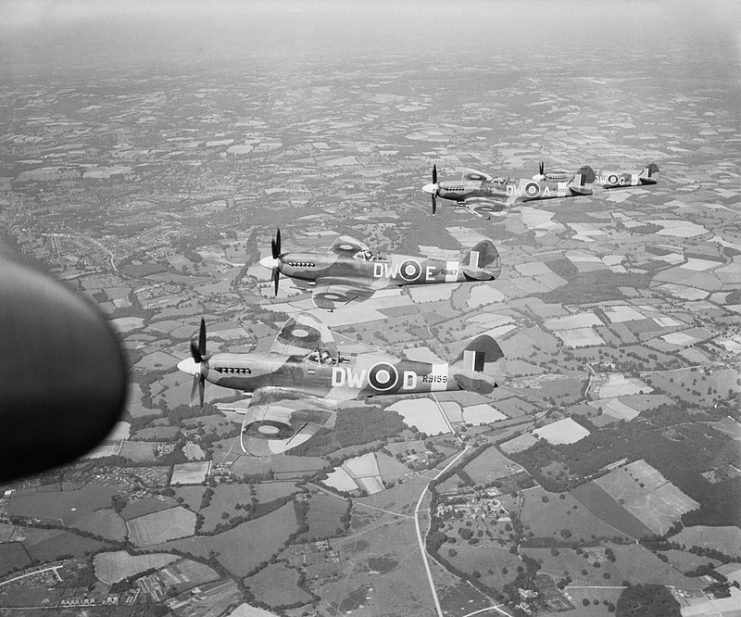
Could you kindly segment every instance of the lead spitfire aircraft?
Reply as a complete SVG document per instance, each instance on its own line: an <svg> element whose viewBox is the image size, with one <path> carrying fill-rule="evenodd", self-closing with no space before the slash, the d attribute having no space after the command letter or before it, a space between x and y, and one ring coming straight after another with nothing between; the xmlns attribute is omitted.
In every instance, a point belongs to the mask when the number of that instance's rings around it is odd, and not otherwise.
<svg viewBox="0 0 741 617"><path fill-rule="evenodd" d="M178 362L177 369L194 376L192 398L198 388L202 408L206 381L225 387L253 393L242 424L241 445L244 452L254 456L280 454L305 442L320 430L334 428L338 405L343 401L378 396L464 390L487 394L497 387L504 352L489 335L481 335L471 340L453 362L436 364L396 358L377 350L346 354L340 353L330 330L310 314L302 313L284 323L269 352L207 354L205 321L201 320L198 343L191 342L191 357Z"/></svg>
<svg viewBox="0 0 741 617"><path fill-rule="evenodd" d="M279 229L275 239L271 240L272 258L266 257L259 263L271 269L277 296L280 274L291 277L304 284L313 285L313 300L316 307L332 310L340 303L344 304L369 298L377 291L388 287L425 284L489 281L496 279L501 271L501 261L497 250L492 242L485 240L478 243L457 262L400 255L390 255L385 258L371 252L366 244L349 236L339 236L326 252L291 252L281 253L281 237Z"/></svg>
<svg viewBox="0 0 741 617"><path fill-rule="evenodd" d="M464 207L478 216L502 215L506 209L516 204L530 201L591 195L595 174L591 167L583 166L574 174L546 175L542 173L530 179L516 178L493 177L483 172L472 170L464 171L461 180L445 181L438 181L436 165L432 167L432 183L424 186L423 190L431 195L433 216L436 211L436 197L454 201L455 205Z"/></svg>

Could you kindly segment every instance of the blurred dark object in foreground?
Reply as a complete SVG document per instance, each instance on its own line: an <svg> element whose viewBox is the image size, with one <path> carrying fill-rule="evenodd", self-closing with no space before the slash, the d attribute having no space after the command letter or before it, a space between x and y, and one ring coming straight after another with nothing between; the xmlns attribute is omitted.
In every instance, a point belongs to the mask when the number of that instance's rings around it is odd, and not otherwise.
<svg viewBox="0 0 741 617"><path fill-rule="evenodd" d="M0 357L0 482L33 474L74 460L98 445L110 431L121 415L126 393L127 371L123 354L115 333L97 308L90 302L0 244L0 339L2 346Z"/></svg>

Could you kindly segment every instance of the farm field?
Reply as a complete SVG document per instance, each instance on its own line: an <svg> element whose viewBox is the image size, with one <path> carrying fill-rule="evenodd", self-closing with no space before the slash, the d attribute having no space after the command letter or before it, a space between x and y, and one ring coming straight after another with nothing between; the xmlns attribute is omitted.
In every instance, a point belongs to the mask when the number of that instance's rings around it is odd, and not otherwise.
<svg viewBox="0 0 741 617"><path fill-rule="evenodd" d="M299 491L299 489L294 482L284 481L275 481L273 482L260 482L253 485L256 499L259 503L267 503L293 494Z"/></svg>
<svg viewBox="0 0 741 617"><path fill-rule="evenodd" d="M627 466L612 471L594 481L617 502L656 534L661 535L667 532L674 522L680 519L683 514L697 508L699 504L670 483L655 469L643 461L637 461Z"/></svg>
<svg viewBox="0 0 741 617"><path fill-rule="evenodd" d="M321 492L313 492L309 501L309 508L306 517L306 522L309 528L298 540L306 539L313 541L342 535L343 527L340 519L346 512L349 504L346 500L336 497L331 497Z"/></svg>
<svg viewBox="0 0 741 617"><path fill-rule="evenodd" d="M606 543L600 548L585 548L580 556L574 549L558 548L554 556L552 549L541 549L523 548L521 552L535 559L542 560L542 572L561 576L566 571L572 579L572 585L592 585L596 586L607 585L620 585L625 580L634 583L649 583L673 585L686 589L701 589L705 583L701 579L687 577L659 559L649 551L638 545L618 545ZM615 562L610 561L604 557L604 548L609 548L614 552Z"/></svg>
<svg viewBox="0 0 741 617"><path fill-rule="evenodd" d="M738 527L732 526L721 526L717 527L701 526L685 527L681 532L671 537L671 541L675 541L688 548L695 546L717 550L736 558L741 558L741 531Z"/></svg>
<svg viewBox="0 0 741 617"><path fill-rule="evenodd" d="M526 531L534 533L534 538L550 538L557 541L589 542L597 538L612 538L621 532L596 516L569 493L548 493L540 485L520 492L520 496L517 501L517 511ZM514 506L512 498L508 495L501 498L502 505L509 511Z"/></svg>
<svg viewBox="0 0 741 617"><path fill-rule="evenodd" d="M237 483L239 484L220 484L213 488L213 492L208 506L200 510L200 514L205 518L201 529L203 533L209 533L213 531L217 525L235 516L248 515L248 510L241 508L237 508L237 506L250 506L252 498L249 484ZM227 518L222 517L223 513L229 514Z"/></svg>
<svg viewBox="0 0 741 617"><path fill-rule="evenodd" d="M203 495L206 489L204 486L181 486L174 488L176 501L178 499L183 499L183 505L195 512L196 512L200 509Z"/></svg>
<svg viewBox="0 0 741 617"><path fill-rule="evenodd" d="M245 583L257 600L272 607L287 605L302 602L306 603L312 601L312 596L297 586L300 576L300 571L286 566L284 563L280 562L275 564L271 564L253 576L245 579Z"/></svg>
<svg viewBox="0 0 741 617"><path fill-rule="evenodd" d="M550 612L539 613L544 616L553 617L611 617L615 615L615 612L610 612L605 601L615 606L619 597L622 592L622 587L619 586L621 582L616 582L614 587L600 586L602 587L583 588L572 586L566 587L565 591L575 608L571 610L556 613ZM589 600L590 604L586 608L583 604L584 599ZM593 603L596 599L597 604Z"/></svg>
<svg viewBox="0 0 741 617"><path fill-rule="evenodd" d="M685 551L677 550L658 551L668 558L669 562L680 571L684 573L694 570L699 566L711 563L716 567L722 563L717 560Z"/></svg>
<svg viewBox="0 0 741 617"><path fill-rule="evenodd" d="M127 502L124 508L120 511L120 515L126 520L128 520L149 514L169 509L178 505L176 501L169 497L157 495L145 497L141 499L137 499Z"/></svg>
<svg viewBox="0 0 741 617"><path fill-rule="evenodd" d="M23 543L30 556L37 561L54 561L65 555L71 555L75 557L83 557L111 547L105 543L81 536L68 531L24 528L25 539Z"/></svg>
<svg viewBox="0 0 741 617"><path fill-rule="evenodd" d="M549 424L541 428L532 431L532 434L539 439L544 439L552 444L572 444L588 436L591 433L585 428L570 418L565 418Z"/></svg>
<svg viewBox="0 0 741 617"><path fill-rule="evenodd" d="M179 538L190 536L195 532L196 515L189 510L180 506L145 515L127 521L129 540L137 546L151 546Z"/></svg>
<svg viewBox="0 0 741 617"><path fill-rule="evenodd" d="M478 571L481 575L481 582L496 589L500 589L517 576L517 567L522 565L521 559L510 552L509 545L501 546L497 542L483 541L475 545L470 545L458 538L456 544L444 543L439 551L441 556L454 566L465 572Z"/></svg>
<svg viewBox="0 0 741 617"><path fill-rule="evenodd" d="M205 583L217 580L219 576L215 570L211 567L191 559L182 559L167 566L161 569L159 573L162 578L177 592Z"/></svg>
<svg viewBox="0 0 741 617"><path fill-rule="evenodd" d="M159 569L179 559L179 556L165 553L140 555L132 555L125 551L119 551L99 553L94 557L93 562L96 577L102 582L109 585L151 569Z"/></svg>
<svg viewBox="0 0 741 617"><path fill-rule="evenodd" d="M31 565L32 561L21 542L7 542L5 543L0 543L0 576L3 576L11 572L25 568Z"/></svg>
<svg viewBox="0 0 741 617"><path fill-rule="evenodd" d="M637 538L652 535L652 530L646 526L632 514L627 511L597 484L593 481L577 487L570 492L573 496L598 518L630 537Z"/></svg>
<svg viewBox="0 0 741 617"><path fill-rule="evenodd" d="M495 447L488 447L481 454L470 461L466 464L463 470L476 484L487 484L501 478L525 471L522 466L509 459L504 455Z"/></svg>
<svg viewBox="0 0 741 617"><path fill-rule="evenodd" d="M114 509L107 509L97 510L75 520L73 527L111 540L122 541L126 539L126 525L124 521Z"/></svg>
<svg viewBox="0 0 741 617"><path fill-rule="evenodd" d="M437 405L431 398L418 398L416 399L407 399L394 403L385 409L388 411L394 411L401 415L406 425L410 427L414 426L421 432L431 435L435 435L449 433L450 430Z"/></svg>
<svg viewBox="0 0 741 617"><path fill-rule="evenodd" d="M194 462L180 463L173 466L173 471L170 483L172 485L196 485L205 482L211 467L211 461L192 461Z"/></svg>
<svg viewBox="0 0 741 617"><path fill-rule="evenodd" d="M155 547L164 551L176 549L204 559L208 558L210 550L217 554L217 560L235 576L245 577L262 562L269 560L272 556L280 551L290 534L296 531L297 525L293 503L288 503L267 516L244 522L229 530L213 536L197 536L168 542Z"/></svg>
<svg viewBox="0 0 741 617"><path fill-rule="evenodd" d="M95 510L111 507L111 498L120 490L110 486L91 484L75 490L46 490L40 491L33 489L15 491L8 506L8 513L13 516L17 516L62 521L66 526L72 523L77 519L83 517Z"/></svg>
<svg viewBox="0 0 741 617"><path fill-rule="evenodd" d="M380 451L375 454L383 483L387 485L395 483L402 478L409 476L411 472L408 467L394 458L388 455Z"/></svg>
<svg viewBox="0 0 741 617"><path fill-rule="evenodd" d="M410 519L395 520L387 514L375 518L374 526L366 528L361 538L343 538L333 541L333 546L339 553L343 568L343 577L322 586L319 607L320 612L332 612L339 607L341 611L353 610L361 605L372 606L375 613L400 615L413 614L430 614L434 609L427 590L429 586L422 563L417 557L419 553L414 525ZM399 568L404 569L401 577Z"/></svg>

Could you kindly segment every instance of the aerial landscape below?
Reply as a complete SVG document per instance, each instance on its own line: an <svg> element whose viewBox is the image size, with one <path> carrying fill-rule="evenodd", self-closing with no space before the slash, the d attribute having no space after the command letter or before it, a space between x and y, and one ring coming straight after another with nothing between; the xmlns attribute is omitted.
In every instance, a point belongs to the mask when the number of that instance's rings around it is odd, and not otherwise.
<svg viewBox="0 0 741 617"><path fill-rule="evenodd" d="M132 9L84 2L7 2L10 17L0 30L0 243L44 268L107 315L124 349L130 376L124 414L102 444L72 464L0 485L0 616L385 617L736 615L741 611L741 146L738 11L731 3L689 3L465 2L457 3L175 3L134 3ZM281 358L282 391L248 387L256 358ZM305 385L322 370L331 377L331 389ZM299 374L292 363L298 348L313 364ZM342 390L368 378L361 396ZM487 373L495 350L496 379Z"/></svg>

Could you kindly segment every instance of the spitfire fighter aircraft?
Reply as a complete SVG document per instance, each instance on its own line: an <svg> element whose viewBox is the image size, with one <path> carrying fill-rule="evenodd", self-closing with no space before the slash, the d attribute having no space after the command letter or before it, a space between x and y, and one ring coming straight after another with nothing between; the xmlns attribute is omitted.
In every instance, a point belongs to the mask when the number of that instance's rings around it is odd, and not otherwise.
<svg viewBox="0 0 741 617"><path fill-rule="evenodd" d="M320 430L334 428L338 405L343 401L385 395L415 394L445 391L464 390L487 394L497 387L502 371L503 352L494 339L485 334L472 339L452 363L432 363L394 358L379 350L345 354L339 351L330 330L310 314L302 313L283 324L269 352L207 354L205 321L201 320L198 343L191 342L191 357L178 363L178 369L194 376L192 396L199 390L202 407L205 381L225 387L253 393L242 424L241 445L244 452L254 456L280 454L305 442Z"/></svg>
<svg viewBox="0 0 741 617"><path fill-rule="evenodd" d="M313 301L317 307L332 310L338 305L367 299L377 291L388 287L425 284L489 281L496 279L501 271L500 257L493 243L487 240L479 242L459 260L449 261L400 255L389 255L384 258L372 253L366 244L349 236L339 236L326 253L316 252L281 252L281 238L279 229L276 238L272 240L272 259L268 257L261 260L262 265L271 269L277 296L280 273L297 280L299 284L313 285Z"/></svg>
<svg viewBox="0 0 741 617"><path fill-rule="evenodd" d="M543 174L541 165L541 173L531 179L494 177L483 172L468 170L464 172L461 180L445 181L438 181L436 165L432 168L432 183L423 187L424 191L431 194L433 215L435 214L437 197L453 201L455 205L465 207L471 212L479 216L501 215L509 207L519 203L538 200L591 195L595 174L591 167L583 166L574 174L559 173L555 175Z"/></svg>
<svg viewBox="0 0 741 617"><path fill-rule="evenodd" d="M605 189L624 188L636 186L653 185L657 184L657 180L653 175L659 172L658 166L654 163L650 163L641 171L636 173L605 171L604 170L596 172L595 184Z"/></svg>

